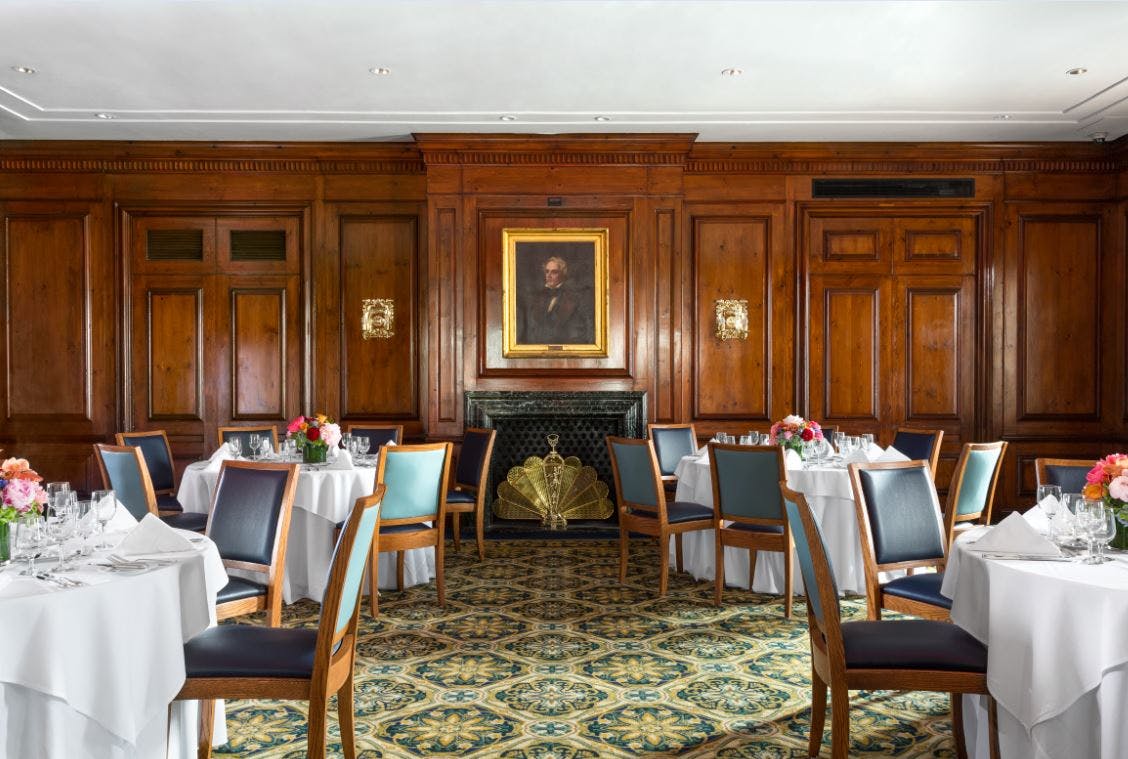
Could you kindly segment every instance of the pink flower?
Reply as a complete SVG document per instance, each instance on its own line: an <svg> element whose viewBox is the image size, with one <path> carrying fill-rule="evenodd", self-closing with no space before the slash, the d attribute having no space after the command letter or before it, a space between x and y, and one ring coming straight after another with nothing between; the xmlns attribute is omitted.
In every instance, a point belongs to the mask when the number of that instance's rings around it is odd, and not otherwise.
<svg viewBox="0 0 1128 759"><path fill-rule="evenodd" d="M301 425L305 420L304 416L298 416L288 424L287 429L288 434L292 435L297 433L300 429Z"/></svg>
<svg viewBox="0 0 1128 759"><path fill-rule="evenodd" d="M12 507L22 514L39 505L46 502L47 497L45 491L33 481L25 479L16 479L8 482L3 494L3 505Z"/></svg>
<svg viewBox="0 0 1128 759"><path fill-rule="evenodd" d="M328 422L320 426L321 434L321 439L331 448L336 447L340 442L342 437L339 424Z"/></svg>
<svg viewBox="0 0 1128 759"><path fill-rule="evenodd" d="M1109 494L1112 498L1122 501L1128 502L1128 474L1122 474L1111 481L1108 486Z"/></svg>

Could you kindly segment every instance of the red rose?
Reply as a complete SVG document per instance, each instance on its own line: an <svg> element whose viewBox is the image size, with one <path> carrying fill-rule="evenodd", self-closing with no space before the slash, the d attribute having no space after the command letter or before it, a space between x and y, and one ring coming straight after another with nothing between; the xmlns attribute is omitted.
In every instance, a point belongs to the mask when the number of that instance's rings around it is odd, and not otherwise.
<svg viewBox="0 0 1128 759"><path fill-rule="evenodd" d="M814 433L812 429L808 427L809 428L804 428L800 434L801 439L804 441L811 441L814 437Z"/></svg>
<svg viewBox="0 0 1128 759"><path fill-rule="evenodd" d="M309 441L316 441L320 439L321 435L320 431L318 427L311 427L306 430L306 436Z"/></svg>

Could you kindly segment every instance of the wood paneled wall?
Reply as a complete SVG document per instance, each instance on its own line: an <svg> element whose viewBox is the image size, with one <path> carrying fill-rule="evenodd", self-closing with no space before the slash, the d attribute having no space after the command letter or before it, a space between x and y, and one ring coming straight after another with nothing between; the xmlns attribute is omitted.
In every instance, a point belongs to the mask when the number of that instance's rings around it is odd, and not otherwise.
<svg viewBox="0 0 1128 759"><path fill-rule="evenodd" d="M792 411L889 441L897 425L944 428L942 484L963 442L1003 438L1012 442L998 498L1005 507L1028 502L1038 455L1094 457L1128 445L1128 265L1128 144L695 144L692 135L513 136L417 135L413 142L393 145L0 142L0 216L3 220L0 352L0 447L31 459L47 476L90 488L97 477L89 445L125 428L165 428L181 464L213 449L217 425L284 421L295 413L324 410L346 423L373 420L402 422L411 438L459 439L466 390L645 389L652 421L693 421L701 435L761 428ZM508 227L599 227L609 229L609 349L607 358L511 359L501 353L501 231ZM813 198L813 177L971 177L976 189L971 198L846 200ZM176 262L147 254L150 231L189 231L201 241L201 258ZM728 297L749 301L748 339L721 341L714 334L714 302ZM286 250L276 261L231 256L232 232L283 234ZM362 302L391 297L396 308L394 337L365 340L361 333Z"/></svg>

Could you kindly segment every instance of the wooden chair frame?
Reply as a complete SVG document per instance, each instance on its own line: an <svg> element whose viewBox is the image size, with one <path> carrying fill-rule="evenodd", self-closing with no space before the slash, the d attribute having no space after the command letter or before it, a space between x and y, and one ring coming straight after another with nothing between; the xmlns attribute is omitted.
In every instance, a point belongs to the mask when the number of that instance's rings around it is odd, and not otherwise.
<svg viewBox="0 0 1128 759"><path fill-rule="evenodd" d="M952 731L958 758L967 759L960 694L982 694L988 696L989 730L989 748L992 759L999 758L996 703L988 692L986 673L937 670L883 668L867 669L847 667L840 614L830 567L814 517L802 493L791 490L782 479L780 485L784 498L797 506L804 526L805 542L810 548L812 564L817 580L822 625L816 615L807 590L807 605L812 667L812 703L808 755L814 757L819 756L825 724L828 688L831 696L831 734L833 759L846 759L849 755L849 690L887 690L949 692L951 701Z"/></svg>
<svg viewBox="0 0 1128 759"><path fill-rule="evenodd" d="M444 562L444 532L447 506L446 502L452 446L449 442L395 446L395 454L441 450L445 451L443 470L439 488L438 513L430 529L420 530L407 533L386 533L380 537L378 549L375 545L370 557L370 600L372 617L378 616L378 557L380 552L396 552L397 589L402 591L404 584L404 551L417 548L434 547L437 597L440 607L445 607ZM384 476L389 452L387 447L381 447L376 476L376 485L386 487ZM403 524L418 524L421 520L418 516L394 519L381 520L381 527Z"/></svg>
<svg viewBox="0 0 1128 759"><path fill-rule="evenodd" d="M1047 479L1047 468L1051 466L1068 467L1083 467L1091 469L1096 463L1096 459L1075 459L1053 458L1035 458L1036 484L1040 485L1045 483Z"/></svg>
<svg viewBox="0 0 1128 759"><path fill-rule="evenodd" d="M949 550L952 541L961 524L966 524L969 528L973 524L990 524L993 507L993 501L1008 443L1004 441L987 443L964 443L951 480L944 515L945 534ZM967 461L973 451L986 451L999 449L998 459L992 473L984 507L981 511L960 515L956 513L966 471Z"/></svg>
<svg viewBox="0 0 1128 759"><path fill-rule="evenodd" d="M489 439L478 475L478 485L455 481L453 490L465 492L475 495L474 504L453 503L447 502L446 511L451 517L453 545L456 552L460 551L460 513L474 513L476 542L480 562L485 559L484 537L484 514L487 491L486 485L488 477L488 471L492 456L493 447L496 440L496 430L480 428L467 428L464 432L487 434Z"/></svg>
<svg viewBox="0 0 1128 759"><path fill-rule="evenodd" d="M922 435L930 435L934 436L934 440L930 456L927 460L929 464L933 481L935 481L944 432L942 429L931 429L904 427L897 427L894 431L894 440L898 432Z"/></svg>
<svg viewBox="0 0 1128 759"><path fill-rule="evenodd" d="M906 569L910 575L919 568L935 568L938 572L943 570L946 564L948 546L939 502L934 483L930 489L930 493L943 553L941 557L891 563L877 563L872 530L859 474L860 471L923 468L928 468L928 461L914 460L906 462L853 463L848 466L855 502L855 511L865 572L868 616L872 620L881 620L881 610L886 609L924 618L942 621L950 621L950 610L925 603L884 593L878 573Z"/></svg>
<svg viewBox="0 0 1128 759"><path fill-rule="evenodd" d="M209 758L214 724L214 699L284 699L309 701L307 740L307 759L322 759L325 755L328 701L335 694L338 701L338 717L344 754L349 759L355 759L354 669L357 634L361 605L358 598L352 615L341 631L336 631L336 614L321 614L312 676L307 678L221 677L187 679L175 700L200 700L200 733L198 752L200 759ZM368 508L378 508L385 492L383 485L377 485L372 495L358 499L344 527L339 546L339 553L350 554L356 539L362 515ZM336 561L332 567L323 602L325 608L338 609L342 600L348 562ZM369 551L378 548L379 520Z"/></svg>
<svg viewBox="0 0 1128 759"><path fill-rule="evenodd" d="M683 571L682 533L713 528L714 524L713 517L670 525L667 518L666 497L652 440L607 436L606 443L611 461L618 506L620 545L619 583L625 583L629 551L629 533L634 532L658 538L660 571L659 586L659 597L667 593L669 560L668 553L669 538L673 535L675 542L676 570ZM648 447L657 501L657 509L649 505L630 503L623 498L620 474L612 446L614 444Z"/></svg>
<svg viewBox="0 0 1128 759"><path fill-rule="evenodd" d="M285 563L293 504L299 473L299 464L246 462L226 460L222 462L218 480L212 497L206 534L210 537L213 524L212 518L225 474L231 469L288 470L289 474L282 496L281 511L276 530L270 564L263 564L233 560L221 557L225 568L261 573L266 575L266 595L242 599L216 604L217 621L266 610L268 626L275 627L281 625L282 588L285 571Z"/></svg>
<svg viewBox="0 0 1128 759"><path fill-rule="evenodd" d="M224 433L227 432L266 433L271 436L273 451L278 452L278 430L276 425L264 425L262 426L227 426L217 427L217 447L224 444Z"/></svg>
<svg viewBox="0 0 1128 759"><path fill-rule="evenodd" d="M159 437L163 442L171 466L172 476L172 484L170 488L164 489L154 489L154 495L170 495L174 497L177 495L177 482L176 471L169 441L165 430L151 430L147 431L115 432L115 440L118 447L130 445L126 442L125 437ZM177 513L172 511L163 511L161 515Z"/></svg>
<svg viewBox="0 0 1128 759"><path fill-rule="evenodd" d="M723 512L719 472L716 462L716 451L751 451L774 454L777 460L779 480L786 481L786 471L781 446L744 446L709 442L708 449L711 470L714 512L715 562L714 583L714 606L721 606L725 578L724 557L724 546L730 546L747 548L749 553L748 589L751 590L754 577L758 550L777 551L784 554L785 580L785 618L790 619L792 615L793 593L793 543L790 523L782 511L779 519L751 518ZM783 534L765 533L736 529L724 525L725 521L753 525L782 526Z"/></svg>
<svg viewBox="0 0 1128 759"><path fill-rule="evenodd" d="M653 429L684 429L688 428L696 445L698 438L695 430L695 426L691 423L647 423L647 436L652 442L654 439ZM659 473L664 487L668 490L674 491L677 485L678 479L676 475L662 475L659 467Z"/></svg>

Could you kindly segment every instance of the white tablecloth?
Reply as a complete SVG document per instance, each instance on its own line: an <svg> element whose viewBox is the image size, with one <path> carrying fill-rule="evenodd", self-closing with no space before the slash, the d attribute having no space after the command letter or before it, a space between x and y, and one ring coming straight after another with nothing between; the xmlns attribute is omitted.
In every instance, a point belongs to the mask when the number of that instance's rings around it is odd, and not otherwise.
<svg viewBox="0 0 1128 759"><path fill-rule="evenodd" d="M1004 756L1025 759L1060 758L1121 759L1128 756L1128 609L1128 556L1117 554L1114 562L1096 566L1062 562L1027 562L987 560L966 549L966 542L977 539L987 528L976 528L959 537L948 562L942 593L953 599L952 620L988 646L988 687L999 703L1001 748ZM976 741L976 756L987 756L983 740Z"/></svg>
<svg viewBox="0 0 1128 759"><path fill-rule="evenodd" d="M283 599L287 604L303 597L320 601L323 597L335 541L334 532L336 524L345 520L357 498L371 494L374 487L375 469L371 467L357 467L350 469L308 469L303 466L296 490L287 550L283 592ZM219 471L207 471L202 462L187 466L181 481L178 498L186 511L209 513ZM428 583L435 575L433 547L405 551L405 586ZM394 589L396 578L394 553L381 553L379 559L380 588Z"/></svg>
<svg viewBox="0 0 1128 759"><path fill-rule="evenodd" d="M816 519L820 525L840 592L865 594L865 579L852 492L848 472L843 468L820 466L807 469L789 469L787 473L788 487L803 493ZM711 472L707 455L684 456L674 472L678 477L676 500L694 502L713 507ZM683 534L683 567L698 580L714 578L714 537L712 529ZM784 588L783 557L779 552L759 551L752 586L756 592L781 594ZM748 549L725 547L725 584L746 587L749 567ZM804 588L797 558L793 559L794 593L802 593ZM671 559L674 550L671 540Z"/></svg>
<svg viewBox="0 0 1128 759"><path fill-rule="evenodd" d="M0 658L0 758L100 759L165 757L168 706L185 681L183 642L214 623L215 596L228 579L213 543L207 541L195 553L185 554L174 564L130 576L94 568L67 575L91 583L83 587L60 589L37 580L15 577L21 567L9 565L0 575L0 631L4 653ZM195 755L194 704L176 703L169 756Z"/></svg>

